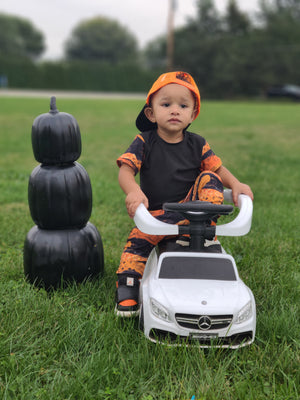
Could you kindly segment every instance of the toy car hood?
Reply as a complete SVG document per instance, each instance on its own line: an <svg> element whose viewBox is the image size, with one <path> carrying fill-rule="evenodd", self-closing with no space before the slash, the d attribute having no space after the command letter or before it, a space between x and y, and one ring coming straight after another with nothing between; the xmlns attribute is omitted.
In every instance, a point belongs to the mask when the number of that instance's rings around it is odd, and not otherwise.
<svg viewBox="0 0 300 400"><path fill-rule="evenodd" d="M239 281L229 282L198 281L192 280L177 281L167 280L158 280L156 290L150 291L149 295L169 309L173 309L180 313L188 312L197 314L201 313L208 314L212 314L216 312L222 314L223 311L227 313L229 312L233 314L239 309L241 304L245 304L251 299L246 287L242 286Z"/></svg>

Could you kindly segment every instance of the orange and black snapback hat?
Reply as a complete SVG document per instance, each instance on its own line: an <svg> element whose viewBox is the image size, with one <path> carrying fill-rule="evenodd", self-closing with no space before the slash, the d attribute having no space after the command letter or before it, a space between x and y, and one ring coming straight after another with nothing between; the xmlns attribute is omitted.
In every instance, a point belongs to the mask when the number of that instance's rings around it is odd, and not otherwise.
<svg viewBox="0 0 300 400"><path fill-rule="evenodd" d="M147 95L146 101L145 105L139 114L136 120L136 126L141 132L154 129L156 128L156 123L152 123L146 116L144 112L146 107L150 106L151 102L151 96L163 87L169 84L174 83L187 87L193 94L195 99L196 105L195 104L196 111L194 119L199 115L200 109L200 93L198 88L194 80L191 75L185 72L181 71L176 71L174 72L170 72L163 74L155 81Z"/></svg>

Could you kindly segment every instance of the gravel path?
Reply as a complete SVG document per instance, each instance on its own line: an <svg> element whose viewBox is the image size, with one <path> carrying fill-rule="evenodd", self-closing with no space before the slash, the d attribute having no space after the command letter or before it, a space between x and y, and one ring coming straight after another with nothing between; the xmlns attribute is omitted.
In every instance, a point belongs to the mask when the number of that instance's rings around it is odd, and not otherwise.
<svg viewBox="0 0 300 400"><path fill-rule="evenodd" d="M75 98L98 99L136 99L138 100L146 98L146 94L140 93L128 93L106 92L95 92L73 91L51 90L32 90L24 89L26 90L12 89L0 89L0 97L21 97L50 98L51 96L55 96L58 98L70 98L77 99Z"/></svg>

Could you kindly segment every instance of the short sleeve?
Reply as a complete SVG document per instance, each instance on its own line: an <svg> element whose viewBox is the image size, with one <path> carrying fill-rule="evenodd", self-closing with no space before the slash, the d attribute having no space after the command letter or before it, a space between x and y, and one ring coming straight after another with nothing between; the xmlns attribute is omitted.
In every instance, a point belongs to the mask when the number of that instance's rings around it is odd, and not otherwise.
<svg viewBox="0 0 300 400"><path fill-rule="evenodd" d="M221 167L222 163L221 159L217 156L215 154L212 150L207 142L205 140L205 143L203 147L202 154L201 169L202 171L206 170L214 172Z"/></svg>
<svg viewBox="0 0 300 400"><path fill-rule="evenodd" d="M120 168L123 164L125 164L129 165L134 171L136 175L139 171L140 171L144 157L144 146L145 142L143 137L139 134L140 135L137 135L132 143L126 151L125 153L120 156L117 160L117 164Z"/></svg>

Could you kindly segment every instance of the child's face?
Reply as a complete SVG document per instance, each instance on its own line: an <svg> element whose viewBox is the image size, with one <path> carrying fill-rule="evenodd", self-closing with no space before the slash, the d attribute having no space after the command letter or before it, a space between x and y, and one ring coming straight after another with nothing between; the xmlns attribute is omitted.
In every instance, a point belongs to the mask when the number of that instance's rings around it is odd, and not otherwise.
<svg viewBox="0 0 300 400"><path fill-rule="evenodd" d="M182 135L183 130L193 121L195 114L195 100L190 90L182 85L176 84L168 84L162 88L152 96L151 103L151 107L145 108L145 114L151 122L156 122L158 126L158 134L162 136L171 137Z"/></svg>

